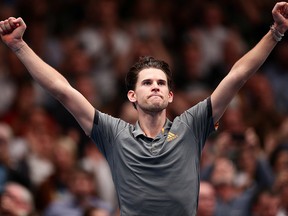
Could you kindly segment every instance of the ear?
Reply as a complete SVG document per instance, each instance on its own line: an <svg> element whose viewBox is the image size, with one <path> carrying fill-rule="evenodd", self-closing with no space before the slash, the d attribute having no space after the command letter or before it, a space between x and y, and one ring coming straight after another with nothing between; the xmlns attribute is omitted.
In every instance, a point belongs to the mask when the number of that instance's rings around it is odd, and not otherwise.
<svg viewBox="0 0 288 216"><path fill-rule="evenodd" d="M136 96L135 91L131 90L129 90L127 94L127 96L130 102L135 103L136 101Z"/></svg>
<svg viewBox="0 0 288 216"><path fill-rule="evenodd" d="M173 97L174 95L172 91L170 91L168 97L168 102L171 103L173 102Z"/></svg>

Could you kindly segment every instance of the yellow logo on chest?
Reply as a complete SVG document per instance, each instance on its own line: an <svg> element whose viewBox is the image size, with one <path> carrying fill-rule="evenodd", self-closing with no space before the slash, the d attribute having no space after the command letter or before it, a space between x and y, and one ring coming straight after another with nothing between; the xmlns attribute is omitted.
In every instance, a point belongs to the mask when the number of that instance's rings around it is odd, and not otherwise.
<svg viewBox="0 0 288 216"><path fill-rule="evenodd" d="M174 134L171 132L169 132L167 137L167 141L169 141L169 142L177 138L179 136L175 134Z"/></svg>

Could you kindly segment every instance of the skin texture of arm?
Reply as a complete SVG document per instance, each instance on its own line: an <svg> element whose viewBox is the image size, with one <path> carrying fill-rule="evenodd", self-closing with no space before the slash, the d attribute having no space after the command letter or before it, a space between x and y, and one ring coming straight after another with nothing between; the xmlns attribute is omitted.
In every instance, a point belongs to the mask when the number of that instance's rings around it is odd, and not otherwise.
<svg viewBox="0 0 288 216"><path fill-rule="evenodd" d="M1 37L4 43L16 54L19 59L25 66L33 78L45 89L49 92L66 107L75 118L78 122L86 134L90 135L92 128L95 111L94 107L89 103L83 95L71 86L68 82L60 73L50 66L43 61L22 39L26 26L24 22L21 18L17 18L10 17L9 19L0 22L0 31Z"/></svg>
<svg viewBox="0 0 288 216"><path fill-rule="evenodd" d="M240 89L246 82L261 66L265 61L275 46L276 46L277 42L273 37L273 32L270 30L260 41L257 45L253 48L240 59L236 62L228 74L220 83L211 96L213 115L214 122L218 122L221 117L225 111L227 107L230 102ZM274 26L282 35L288 28L288 4L285 2L278 2L272 10L272 14L274 19Z"/></svg>

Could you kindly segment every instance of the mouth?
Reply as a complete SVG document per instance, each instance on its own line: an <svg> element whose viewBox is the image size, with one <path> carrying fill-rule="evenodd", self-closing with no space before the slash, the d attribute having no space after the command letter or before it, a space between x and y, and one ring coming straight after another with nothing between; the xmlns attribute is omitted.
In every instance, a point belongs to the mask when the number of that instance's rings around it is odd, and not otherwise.
<svg viewBox="0 0 288 216"><path fill-rule="evenodd" d="M153 95L155 94L151 95L147 98L158 97L162 99L162 96L160 95Z"/></svg>

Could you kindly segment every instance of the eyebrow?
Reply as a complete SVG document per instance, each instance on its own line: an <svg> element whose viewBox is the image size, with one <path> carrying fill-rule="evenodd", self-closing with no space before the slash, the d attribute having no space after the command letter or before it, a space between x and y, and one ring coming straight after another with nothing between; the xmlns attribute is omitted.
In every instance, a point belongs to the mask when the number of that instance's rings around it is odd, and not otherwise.
<svg viewBox="0 0 288 216"><path fill-rule="evenodd" d="M142 83L147 82L147 81L151 82L153 80L151 79L145 79L140 82ZM167 81L163 79L157 79L157 82L160 82L158 81L165 83L166 85Z"/></svg>

